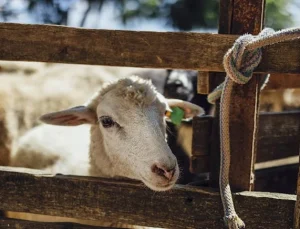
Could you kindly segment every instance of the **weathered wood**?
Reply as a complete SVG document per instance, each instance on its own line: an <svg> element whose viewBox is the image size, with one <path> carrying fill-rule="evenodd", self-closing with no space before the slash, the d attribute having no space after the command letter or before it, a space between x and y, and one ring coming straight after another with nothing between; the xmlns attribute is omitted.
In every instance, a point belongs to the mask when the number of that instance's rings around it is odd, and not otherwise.
<svg viewBox="0 0 300 229"><path fill-rule="evenodd" d="M87 228L96 229L115 229L111 227L103 227L86 225L82 225L73 223L63 222L54 223L50 222L39 222L23 220L13 219L7 219L3 218L5 219L0 219L0 228L4 228L27 229L71 229L69 228L76 229L89 229Z"/></svg>
<svg viewBox="0 0 300 229"><path fill-rule="evenodd" d="M9 165L11 149L12 145L12 140L7 127L7 112L3 109L6 107L8 107L3 103L5 103L5 99L6 97L1 96L1 92L0 95L0 140L0 166L5 166Z"/></svg>
<svg viewBox="0 0 300 229"><path fill-rule="evenodd" d="M292 156L295 156L299 154L300 140L299 142L300 131L299 133L300 125L300 112L299 111L295 112L271 113L262 113L259 118L260 120L257 141L258 139L257 151L257 155L256 162L262 162L266 161L279 159Z"/></svg>
<svg viewBox="0 0 300 229"><path fill-rule="evenodd" d="M210 92L209 83L209 72L204 72L200 71L202 72L198 72L197 83L197 93L202 94L208 94Z"/></svg>
<svg viewBox="0 0 300 229"><path fill-rule="evenodd" d="M210 136L212 126L213 118L212 116L206 115L208 116L195 117L193 120L193 136L192 140L193 142L192 151L192 155L197 156L204 156L209 154Z"/></svg>
<svg viewBox="0 0 300 229"><path fill-rule="evenodd" d="M267 87L263 90L285 89L287 89L300 88L300 75L298 74L288 74L272 73L269 81L266 86Z"/></svg>
<svg viewBox="0 0 300 229"><path fill-rule="evenodd" d="M295 205L294 216L294 229L299 229L300 227L300 166L298 171L297 186L297 200Z"/></svg>
<svg viewBox="0 0 300 229"><path fill-rule="evenodd" d="M233 189L240 190L251 190L253 180L251 177L253 169L256 145L255 137L256 135L256 131L255 127L257 120L257 112L259 96L259 90L258 86L259 82L258 77L254 75L252 79L245 85L235 85L231 96L230 119L231 156L230 181ZM263 0L240 0L236 1L228 0L221 0L220 3L219 33L242 34L247 33L258 34L262 27L265 1ZM214 133L213 139L216 139L213 144L212 157L215 161L217 167L219 164L219 159L218 155L220 154L219 145L219 136L218 131L219 117L216 115L215 127L213 127ZM211 187L217 187L218 183L219 171L212 168L211 173L212 177L211 182ZM214 74L210 77L212 78L211 89L215 88L220 83L217 75ZM219 106L217 106L216 112L219 113ZM220 77L223 81L224 76Z"/></svg>
<svg viewBox="0 0 300 229"><path fill-rule="evenodd" d="M27 173L12 172L10 167L1 167L0 178L0 209L8 211L15 211L94 220L102 220L140 225L173 228L223 228L222 215L222 206L219 194L208 190L202 190L196 187L182 186L177 186L170 192L154 192L137 183L119 182L107 179L64 176L42 176L40 172L34 176L34 171L26 169ZM289 195L269 193L243 192L234 195L234 199L238 212L250 228L288 228L292 226L293 212L296 199L296 195Z"/></svg>
<svg viewBox="0 0 300 229"><path fill-rule="evenodd" d="M210 142L211 134L210 136L212 126L213 118L212 116L203 116L201 117L197 117L193 120L193 124L192 153L191 161L190 166L190 171L195 174L209 171L209 150Z"/></svg>
<svg viewBox="0 0 300 229"><path fill-rule="evenodd" d="M225 53L232 45L237 36L232 35L174 32L149 32L106 30L99 30L47 25L26 25L22 24L0 23L0 60L6 60L33 61L67 63L117 66L161 68L192 69L203 71L223 71L222 59ZM264 50L262 63L257 69L258 72L277 72L300 73L299 59L300 55L298 51L300 46L300 41L292 41L268 47ZM243 13L248 13L252 6L248 6ZM285 53L285 58L277 54L279 53Z"/></svg>
<svg viewBox="0 0 300 229"><path fill-rule="evenodd" d="M236 190L252 190L254 181L253 176L254 166L254 162L256 151L257 140L256 142L258 119L258 110L260 86L258 76L254 74L251 80L245 85L234 85L231 96L230 119L229 123L230 127L231 153L230 182L231 187ZM258 34L262 28L264 11L265 0L241 0L233 2L233 15L231 23L231 34L240 34L247 33Z"/></svg>
<svg viewBox="0 0 300 229"><path fill-rule="evenodd" d="M290 164L285 161L285 164L281 165L281 160L277 162L279 163L275 163L270 167L262 169L255 169L255 184L254 191L271 192L276 192L290 194L295 194L297 189L297 183L298 171L299 163ZM268 162L266 163L260 163L261 165L265 164L269 164Z"/></svg>
<svg viewBox="0 0 300 229"><path fill-rule="evenodd" d="M300 88L300 76L299 74L279 73L272 73L270 78L269 81L264 89L265 90L288 89L291 89ZM204 87L204 88L208 88L208 92L204 93L205 91L201 85L205 85L204 80L203 82L204 77L202 78L201 79L203 83L198 84L198 93L201 94L207 94L214 90L214 88L223 82L224 78L224 76L223 78L224 73L211 73L217 76L212 78L210 76L208 80L207 80L209 85ZM205 76L205 72L201 72L201 74ZM198 77L198 81L199 83L199 79Z"/></svg>
<svg viewBox="0 0 300 229"><path fill-rule="evenodd" d="M256 162L259 163L274 160L285 158L298 155L300 146L299 140L300 132L300 111L294 112L270 113L264 113L260 114L258 128L258 134L257 138L258 142L257 147L257 153ZM193 124L195 128L193 134L193 146L192 150L193 154L192 163L193 168L190 170L196 173L212 171L214 168L217 172L216 165L213 164L209 165L215 167L208 170L207 166L204 166L202 159L212 161L213 154L211 154L214 140L210 138L213 136L213 121L208 117L194 117Z"/></svg>
<svg viewBox="0 0 300 229"><path fill-rule="evenodd" d="M294 216L294 229L299 229L300 227L300 165L298 168L297 188L297 200L295 205ZM299 135L299 142L300 140L300 133ZM300 127L298 129L300 132ZM299 158L300 156L300 151L299 153Z"/></svg>
<svg viewBox="0 0 300 229"><path fill-rule="evenodd" d="M268 169L270 168L281 167L293 165L298 165L299 163L299 157L298 155L296 156L284 157L284 158L273 160L262 162L256 163L255 166L254 165L256 171L259 170Z"/></svg>

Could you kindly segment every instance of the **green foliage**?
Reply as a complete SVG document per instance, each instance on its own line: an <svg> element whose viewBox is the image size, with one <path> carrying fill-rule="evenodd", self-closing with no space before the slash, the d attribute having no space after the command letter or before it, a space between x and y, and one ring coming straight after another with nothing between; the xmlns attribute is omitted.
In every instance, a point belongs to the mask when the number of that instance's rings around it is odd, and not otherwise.
<svg viewBox="0 0 300 229"><path fill-rule="evenodd" d="M203 28L216 29L218 25L219 4L219 0L184 0L170 1L148 0L128 0L136 6L134 9L128 9L125 7L132 4L125 4L123 10L122 18L124 23L130 20L138 17L143 18L168 18L168 23L181 30L187 30ZM274 28L276 30L288 27L292 27L293 25L292 15L288 11L289 4L293 4L296 0L266 0L266 26Z"/></svg>
<svg viewBox="0 0 300 229"><path fill-rule="evenodd" d="M103 10L103 6L107 3L113 3L118 11L117 17L125 24L131 20L138 19L161 19L160 23L166 23L180 30L184 30L188 31L194 29L217 29L218 25L219 5L219 0L85 0L88 6L82 15L77 15L82 18L79 26L84 26L89 14L101 14ZM37 23L62 24L68 25L68 15L72 7L78 0L58 1L60 0L22 0L27 3L27 11L32 19ZM276 30L294 26L292 16L289 7L297 7L300 13L299 0L266 0L266 16L265 25ZM12 8L12 1L6 0L0 7L0 20L9 21L16 18L20 12ZM63 2L68 3L66 8L61 6ZM298 6L296 5L298 1Z"/></svg>
<svg viewBox="0 0 300 229"><path fill-rule="evenodd" d="M276 30L277 30L293 26L293 22L291 14L288 11L287 7L288 5L293 3L295 1L293 0L267 0L266 5L266 22L265 20L266 27L270 27Z"/></svg>

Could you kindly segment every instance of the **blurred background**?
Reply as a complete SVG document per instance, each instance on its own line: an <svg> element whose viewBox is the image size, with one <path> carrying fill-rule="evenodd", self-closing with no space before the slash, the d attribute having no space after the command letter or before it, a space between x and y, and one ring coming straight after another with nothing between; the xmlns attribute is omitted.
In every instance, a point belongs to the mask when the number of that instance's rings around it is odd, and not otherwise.
<svg viewBox="0 0 300 229"><path fill-rule="evenodd" d="M138 30L167 31L201 31L217 32L218 20L219 0L0 0L0 21L5 22L18 22L34 24L55 24L89 28L108 29ZM300 26L300 0L266 0L266 26L272 27L276 30L288 27Z"/></svg>

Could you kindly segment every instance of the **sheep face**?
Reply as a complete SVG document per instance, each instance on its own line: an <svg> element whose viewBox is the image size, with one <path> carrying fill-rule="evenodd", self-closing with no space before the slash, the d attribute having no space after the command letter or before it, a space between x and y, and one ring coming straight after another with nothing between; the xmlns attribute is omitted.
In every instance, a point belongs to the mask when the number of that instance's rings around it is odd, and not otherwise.
<svg viewBox="0 0 300 229"><path fill-rule="evenodd" d="M97 154L101 154L105 153L112 163L112 167L109 169L111 177L125 177L140 180L151 189L158 191L168 190L174 185L178 178L179 174L179 170L176 158L172 153L166 141L166 123L165 112L175 106L181 107L185 112L185 118L189 118L202 112L202 109L195 105L179 100L167 100L161 94L157 93L151 83L140 79L130 78L119 81L115 84L104 89L91 101L87 107L83 106L49 114L42 116L41 120L49 124L60 125L75 125L87 123L98 126L99 130L99 142L101 142L101 150L93 153L90 152L91 160L95 160L99 170L103 169L103 162L97 162Z"/></svg>
<svg viewBox="0 0 300 229"><path fill-rule="evenodd" d="M176 98L181 99L187 101L191 101L191 100L194 96L194 88L193 83L196 84L197 76L197 72L195 71L179 70L171 70L173 71L169 71L169 74L166 81L164 89L164 95L169 98Z"/></svg>
<svg viewBox="0 0 300 229"><path fill-rule="evenodd" d="M99 122L99 127L103 140L103 145L111 161L115 162L114 163L115 176L122 176L143 181L148 187L154 190L159 191L167 190L173 186L178 178L179 172L177 161L166 142L166 133L165 112L167 108L167 104L161 95L156 97L151 103L142 105L137 103L133 103L129 98L116 96L114 91L110 91L102 98L97 107L97 115Z"/></svg>

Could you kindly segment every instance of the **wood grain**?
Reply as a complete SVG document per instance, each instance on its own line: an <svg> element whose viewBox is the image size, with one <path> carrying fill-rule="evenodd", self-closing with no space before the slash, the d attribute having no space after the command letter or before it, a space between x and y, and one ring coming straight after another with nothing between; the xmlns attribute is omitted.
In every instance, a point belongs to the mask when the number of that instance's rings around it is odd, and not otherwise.
<svg viewBox="0 0 300 229"><path fill-rule="evenodd" d="M2 96L0 92L0 99L1 97L0 104L0 166L5 166L9 165L10 160L10 156L12 145L12 138L9 133L10 133L7 127L8 122L7 121L7 112L3 109L6 107L5 100L6 97Z"/></svg>
<svg viewBox="0 0 300 229"><path fill-rule="evenodd" d="M0 178L0 194L1 210L35 213L56 216L69 217L93 220L102 220L141 225L172 228L223 228L222 215L222 206L219 193L188 186L178 186L167 192L154 192L136 182L132 183L121 181L117 182L113 180L87 177L55 176L43 176L39 171L35 176L35 171L27 169L25 173L20 173L22 169L15 173L10 167L1 167ZM270 193L242 192L234 195L234 199L238 212L250 228L262 228L266 229L283 228L288 228L292 226L293 212L296 199L296 195L289 195Z"/></svg>
<svg viewBox="0 0 300 229"><path fill-rule="evenodd" d="M297 180L299 167L299 163L290 164L286 163L280 166L277 162L275 166L274 166L262 169L255 170L255 186L254 190L256 191L269 192L276 192L290 194L295 194L297 189ZM263 164L267 164L269 163L265 163Z"/></svg>
<svg viewBox="0 0 300 229"><path fill-rule="evenodd" d="M299 110L294 112L270 113L262 113L259 117L260 121L258 125L257 148L257 153L256 162L258 163L290 157L299 155L300 141L299 142L300 130L300 114ZM193 134L193 147L192 151L194 156L192 166L193 166L192 171L198 173L206 172L218 169L217 165L211 164L213 168L209 168L203 165L204 163L202 159L211 161L214 155L211 155L211 149L215 140L210 138L213 136L213 122L212 117L208 116L194 118L193 123L195 128Z"/></svg>
<svg viewBox="0 0 300 229"><path fill-rule="evenodd" d="M19 229L72 229L89 229L87 228L94 229L115 229L111 227L103 227L86 225L76 224L75 223L61 222L54 223L50 222L39 222L23 220L13 219L9 219L3 218L5 219L0 219L0 228L7 228L14 229L12 228Z"/></svg>
<svg viewBox="0 0 300 229"><path fill-rule="evenodd" d="M211 139L211 130L212 126L213 118L212 116L204 116L200 117L195 117L193 121L193 125L192 152L192 156L190 162L190 171L193 173L198 174L203 172L204 173L209 171L210 159L209 155Z"/></svg>
<svg viewBox="0 0 300 229"><path fill-rule="evenodd" d="M259 98L258 77L254 75L252 79L245 85L234 85L231 96L230 119L231 156L230 181L233 189L238 190L251 190L253 185L251 175L253 171L254 159L256 148L256 143L255 139L256 131L255 126L257 122L257 111ZM258 34L262 28L264 12L265 0L235 0L221 0L220 3L219 33L230 34L242 34L247 33ZM212 156L213 162L218 167L220 159L219 126L219 117L217 114L215 124L213 128L214 133L213 138L215 142L212 143ZM212 73L210 79L210 88L214 89L224 79L225 75ZM218 187L219 171L215 168L211 168L211 187ZM216 113L219 113L219 105L217 105Z"/></svg>
<svg viewBox="0 0 300 229"><path fill-rule="evenodd" d="M267 84L265 89L264 90L286 89L300 88L300 75L298 74L288 74L272 73L268 83Z"/></svg>
<svg viewBox="0 0 300 229"><path fill-rule="evenodd" d="M293 89L300 88L300 76L299 74L279 73L272 73L270 78L266 86L263 90L268 90L287 89ZM211 73L212 75L207 79L203 78L205 77L205 72L201 72L201 73L204 77L199 79L202 81L198 82L198 93L201 94L207 94L213 91L215 88L217 86L223 82L224 76L223 78L224 73ZM211 78L213 77L212 76L216 75L216 77ZM208 84L208 86L205 85Z"/></svg>
<svg viewBox="0 0 300 229"><path fill-rule="evenodd" d="M231 96L230 113L230 119L229 123L230 127L231 153L230 183L233 190L253 190L254 180L252 177L254 172L254 161L256 153L256 142L258 119L258 110L260 86L259 85L259 76L254 74L251 80L245 85L234 85ZM258 34L261 30L263 26L263 20L265 0L237 0L233 2L233 15L231 21L231 34L243 34L245 33Z"/></svg>
<svg viewBox="0 0 300 229"><path fill-rule="evenodd" d="M262 162L266 161L279 159L287 157L299 155L300 139L299 140L300 132L300 112L299 111L295 112L271 113L266 113L260 114L260 120L258 134L258 138L257 155L256 162Z"/></svg>
<svg viewBox="0 0 300 229"><path fill-rule="evenodd" d="M209 87L209 72L204 72L200 71L199 73L198 71L197 84L197 93L200 94L207 94L211 91Z"/></svg>
<svg viewBox="0 0 300 229"><path fill-rule="evenodd" d="M297 200L295 205L294 216L294 227L292 228L296 229L299 229L300 227L300 166L299 169L297 183Z"/></svg>
<svg viewBox="0 0 300 229"><path fill-rule="evenodd" d="M183 32L150 32L107 30L98 30L49 25L31 25L7 23L0 23L0 60L33 61L99 65L158 68L191 69L202 71L223 71L222 59L225 53L232 45L234 41L238 36L234 35L224 35ZM300 73L299 59L300 55L298 51L300 47L300 41L294 41L275 45L265 48L261 65L257 69L258 72L277 72ZM277 54L284 53L285 58Z"/></svg>

